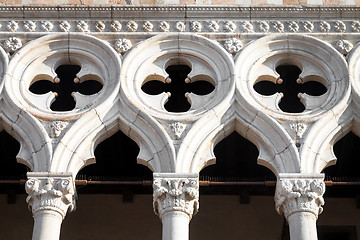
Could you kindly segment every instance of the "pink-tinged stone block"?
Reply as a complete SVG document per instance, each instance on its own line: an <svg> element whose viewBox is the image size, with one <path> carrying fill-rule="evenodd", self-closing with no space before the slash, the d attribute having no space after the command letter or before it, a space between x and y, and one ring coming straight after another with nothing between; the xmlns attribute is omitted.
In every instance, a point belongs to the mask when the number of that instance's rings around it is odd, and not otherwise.
<svg viewBox="0 0 360 240"><path fill-rule="evenodd" d="M196 0L180 0L180 4L183 4L181 5L186 4L196 4Z"/></svg>
<svg viewBox="0 0 360 240"><path fill-rule="evenodd" d="M69 2L69 4L74 5L90 5L94 4L93 0L68 0ZM96 0L95 2L97 2Z"/></svg>
<svg viewBox="0 0 360 240"><path fill-rule="evenodd" d="M126 5L127 4L125 0L109 0L109 4L114 5Z"/></svg>
<svg viewBox="0 0 360 240"><path fill-rule="evenodd" d="M323 4L326 5L339 5L339 0L323 0Z"/></svg>
<svg viewBox="0 0 360 240"><path fill-rule="evenodd" d="M253 5L267 5L268 3L268 1L266 0L252 0L251 3Z"/></svg>
<svg viewBox="0 0 360 240"><path fill-rule="evenodd" d="M236 4L235 0L211 0L212 4L219 5L225 5L232 4Z"/></svg>
<svg viewBox="0 0 360 240"><path fill-rule="evenodd" d="M295 5L299 4L304 5L302 4L307 4L307 0L283 0L283 4L286 5Z"/></svg>
<svg viewBox="0 0 360 240"><path fill-rule="evenodd" d="M22 4L22 0L1 0L0 3L2 5L15 5Z"/></svg>
<svg viewBox="0 0 360 240"><path fill-rule="evenodd" d="M52 5L54 4L54 0L22 0L22 4L25 5Z"/></svg>

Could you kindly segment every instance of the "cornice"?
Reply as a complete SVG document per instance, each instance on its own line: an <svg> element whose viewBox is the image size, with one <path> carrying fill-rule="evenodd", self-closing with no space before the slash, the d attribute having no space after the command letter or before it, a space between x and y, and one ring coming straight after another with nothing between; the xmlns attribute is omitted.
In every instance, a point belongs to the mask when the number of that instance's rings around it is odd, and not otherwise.
<svg viewBox="0 0 360 240"><path fill-rule="evenodd" d="M268 12L303 13L334 13L338 14L344 12L357 14L360 9L358 6L302 6L298 5L290 6L241 6L221 5L217 6L195 5L180 5L158 6L152 5L130 6L119 6L115 5L103 6L83 6L61 5L57 6L41 5L32 6L18 5L4 5L0 7L0 13L7 13L5 12L16 14L30 12L74 12L101 12L109 14L114 12L119 13L139 12L156 13L165 11L166 12L203 12L212 13L214 12L227 14L230 12L242 13L259 12ZM343 16L341 17L345 18L348 16Z"/></svg>

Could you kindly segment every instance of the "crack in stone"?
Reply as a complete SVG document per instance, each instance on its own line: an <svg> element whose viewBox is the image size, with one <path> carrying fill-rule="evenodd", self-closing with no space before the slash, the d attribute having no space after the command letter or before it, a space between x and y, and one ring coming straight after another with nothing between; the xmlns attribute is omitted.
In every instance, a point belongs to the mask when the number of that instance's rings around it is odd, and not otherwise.
<svg viewBox="0 0 360 240"><path fill-rule="evenodd" d="M106 134L109 138L107 126L105 124L102 120L95 107L94 109L95 113L97 116L99 120L104 127L106 132Z"/></svg>
<svg viewBox="0 0 360 240"><path fill-rule="evenodd" d="M127 133L127 136L131 136L130 135L132 128L132 127L137 120L140 115L140 111L142 110L138 110L138 111L135 117L134 121L131 122L129 126L129 129Z"/></svg>

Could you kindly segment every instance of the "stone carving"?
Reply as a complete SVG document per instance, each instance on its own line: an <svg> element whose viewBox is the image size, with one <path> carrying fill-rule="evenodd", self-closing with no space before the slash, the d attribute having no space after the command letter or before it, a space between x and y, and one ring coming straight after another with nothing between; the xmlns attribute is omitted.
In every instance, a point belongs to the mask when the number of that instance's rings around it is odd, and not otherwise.
<svg viewBox="0 0 360 240"><path fill-rule="evenodd" d="M9 21L6 26L7 30L13 32L17 31L18 27L18 23L15 21Z"/></svg>
<svg viewBox="0 0 360 240"><path fill-rule="evenodd" d="M312 32L314 28L314 24L312 22L308 21L304 21L303 24L303 25L305 32Z"/></svg>
<svg viewBox="0 0 360 240"><path fill-rule="evenodd" d="M114 48L120 53L124 53L128 51L132 46L132 44L130 40L123 38L124 39L119 39L115 41Z"/></svg>
<svg viewBox="0 0 360 240"><path fill-rule="evenodd" d="M181 21L180 21L176 23L176 27L177 31L182 32L186 31L185 30L185 23Z"/></svg>
<svg viewBox="0 0 360 240"><path fill-rule="evenodd" d="M151 22L147 21L145 21L143 25L143 29L148 32L152 31L153 29L153 24Z"/></svg>
<svg viewBox="0 0 360 240"><path fill-rule="evenodd" d="M59 121L54 121L49 125L50 131L49 136L52 138L58 138L63 130L67 127L68 123L69 122Z"/></svg>
<svg viewBox="0 0 360 240"><path fill-rule="evenodd" d="M243 21L242 23L241 21L240 27L241 31L246 33L250 33L253 32L253 25L249 22L251 21Z"/></svg>
<svg viewBox="0 0 360 240"><path fill-rule="evenodd" d="M167 213L173 211L180 211L186 213L189 217L191 219L193 215L197 213L199 205L198 201L199 195L199 185L198 178L159 178L154 176L153 187L153 205L155 213L161 218Z"/></svg>
<svg viewBox="0 0 360 240"><path fill-rule="evenodd" d="M134 21L131 21L127 22L126 26L127 30L131 32L135 32L137 30L138 26L138 24Z"/></svg>
<svg viewBox="0 0 360 240"><path fill-rule="evenodd" d="M224 44L224 48L230 53L232 54L236 54L238 52L243 48L243 44L242 43L239 39L233 38L226 40Z"/></svg>
<svg viewBox="0 0 360 240"><path fill-rule="evenodd" d="M161 21L159 25L159 30L163 32L168 32L170 29L170 25L169 23L165 21Z"/></svg>
<svg viewBox="0 0 360 240"><path fill-rule="evenodd" d="M20 39L15 37L12 37L8 38L8 39L4 41L4 47L8 52L12 53L21 48L22 47L22 43Z"/></svg>
<svg viewBox="0 0 360 240"><path fill-rule="evenodd" d="M219 26L218 22L214 21L208 21L207 24L207 29L212 32L217 32L219 30Z"/></svg>
<svg viewBox="0 0 360 240"><path fill-rule="evenodd" d="M301 123L293 123L289 125L291 126L290 127L296 134L295 140L296 139L301 139L307 127L305 124Z"/></svg>
<svg viewBox="0 0 360 240"><path fill-rule="evenodd" d="M202 28L202 27L201 23L197 21L193 21L192 23L191 21L191 27L190 27L193 32L201 32Z"/></svg>
<svg viewBox="0 0 360 240"><path fill-rule="evenodd" d="M275 194L276 209L279 214L284 214L287 219L291 215L297 212L311 212L317 217L323 210L322 206L324 205L323 195L325 191L325 184L323 180L319 179L314 179L308 178L298 179L295 178L291 179L280 179L277 184L276 195Z"/></svg>
<svg viewBox="0 0 360 240"><path fill-rule="evenodd" d="M298 23L294 21L290 21L288 24L289 30L291 32L297 32L299 31L299 27Z"/></svg>
<svg viewBox="0 0 360 240"><path fill-rule="evenodd" d="M284 30L284 24L280 21L275 21L274 23L273 21L273 26L275 31L280 33L281 32L285 31Z"/></svg>
<svg viewBox="0 0 360 240"><path fill-rule="evenodd" d="M353 44L350 42L346 40L338 40L336 44L336 46L340 53L344 54L348 54L352 49L353 48Z"/></svg>
<svg viewBox="0 0 360 240"><path fill-rule="evenodd" d="M60 21L59 25L59 29L63 32L68 32L70 30L71 26L69 22L67 21Z"/></svg>
<svg viewBox="0 0 360 240"><path fill-rule="evenodd" d="M122 24L118 21L112 21L110 27L110 29L114 32L120 32L122 28Z"/></svg>
<svg viewBox="0 0 360 240"><path fill-rule="evenodd" d="M269 22L264 21L260 21L259 24L259 28L261 32L268 32L270 28L269 24L267 23Z"/></svg>
<svg viewBox="0 0 360 240"><path fill-rule="evenodd" d="M360 22L358 21L352 21L351 26L352 31L355 32L360 32Z"/></svg>
<svg viewBox="0 0 360 240"><path fill-rule="evenodd" d="M335 31L338 32L345 32L346 28L346 26L344 22L340 21L335 21L334 26Z"/></svg>
<svg viewBox="0 0 360 240"><path fill-rule="evenodd" d="M319 24L319 28L321 32L329 32L331 28L331 26L328 22L324 21L321 21Z"/></svg>
<svg viewBox="0 0 360 240"><path fill-rule="evenodd" d="M41 21L41 29L46 32L48 32L52 31L53 27L53 24L49 21Z"/></svg>
<svg viewBox="0 0 360 240"><path fill-rule="evenodd" d="M27 20L28 21L24 21L24 29L28 32L32 32L36 29L36 25L35 22Z"/></svg>
<svg viewBox="0 0 360 240"><path fill-rule="evenodd" d="M45 210L51 210L57 212L64 218L67 212L72 211L75 207L75 193L74 184L71 176L66 177L29 177L29 180L26 182L25 187L27 194L29 195L26 200L29 205L29 209L35 214L40 211Z"/></svg>
<svg viewBox="0 0 360 240"><path fill-rule="evenodd" d="M77 31L82 32L89 32L89 27L87 23L88 22L82 21L78 21L76 27Z"/></svg>
<svg viewBox="0 0 360 240"><path fill-rule="evenodd" d="M226 32L234 32L236 29L236 24L232 21L227 21L224 23L224 27L223 27Z"/></svg>
<svg viewBox="0 0 360 240"><path fill-rule="evenodd" d="M96 21L95 26L96 31L101 32L103 32L105 28L105 24L101 21Z"/></svg>
<svg viewBox="0 0 360 240"><path fill-rule="evenodd" d="M175 134L176 139L179 139L186 128L186 125L182 123L178 122L173 122L175 123L171 123L170 126L171 129Z"/></svg>

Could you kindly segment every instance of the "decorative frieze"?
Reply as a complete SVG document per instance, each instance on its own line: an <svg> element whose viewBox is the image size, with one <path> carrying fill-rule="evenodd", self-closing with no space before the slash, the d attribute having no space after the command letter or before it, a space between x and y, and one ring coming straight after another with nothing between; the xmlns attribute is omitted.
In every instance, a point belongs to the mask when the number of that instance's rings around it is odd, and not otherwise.
<svg viewBox="0 0 360 240"><path fill-rule="evenodd" d="M324 174L313 175L291 174L279 174L279 178L277 184L275 197L276 209L279 214L284 214L287 219L291 215L297 212L308 212L313 213L317 217L323 210L322 206L324 205L323 195L325 191Z"/></svg>
<svg viewBox="0 0 360 240"><path fill-rule="evenodd" d="M54 211L60 214L64 218L67 212L72 211L75 207L75 187L73 179L71 173L50 173L28 172L28 180L25 185L26 192L29 195L26 200L29 205L29 209L35 214L40 211L47 210Z"/></svg>
<svg viewBox="0 0 360 240"><path fill-rule="evenodd" d="M153 190L153 205L155 213L161 218L167 213L174 211L178 211L186 213L189 217L191 219L193 215L197 213L199 206L199 185L198 174L187 174L165 173L154 173Z"/></svg>

